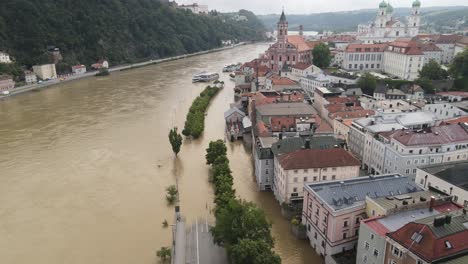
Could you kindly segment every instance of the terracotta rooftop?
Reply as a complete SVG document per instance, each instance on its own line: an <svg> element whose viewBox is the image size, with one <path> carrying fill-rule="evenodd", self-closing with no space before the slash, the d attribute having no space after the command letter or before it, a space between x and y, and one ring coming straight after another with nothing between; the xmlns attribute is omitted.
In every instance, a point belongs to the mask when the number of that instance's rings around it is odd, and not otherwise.
<svg viewBox="0 0 468 264"><path fill-rule="evenodd" d="M327 110L330 117L331 117L331 114L337 113L348 112L352 112L360 110L364 110L363 109L361 106L357 105L348 106L344 104L329 104L324 107L327 109ZM365 115L362 117L366 117Z"/></svg>
<svg viewBox="0 0 468 264"><path fill-rule="evenodd" d="M429 263L451 257L468 250L468 243L466 243L466 238L468 235L468 230L465 226L468 221L466 215L461 214L452 216L450 225L446 223L441 226L434 226L434 218L438 216L433 216L409 223L398 230L388 235L392 239L400 244L422 259ZM415 237L419 237L421 238L415 241Z"/></svg>
<svg viewBox="0 0 468 264"><path fill-rule="evenodd" d="M299 52L311 50L311 48L306 42L302 36L296 35L291 35L287 37L288 42L295 46L298 50Z"/></svg>
<svg viewBox="0 0 468 264"><path fill-rule="evenodd" d="M273 85L296 85L297 83L290 79L286 77L272 77L271 80Z"/></svg>
<svg viewBox="0 0 468 264"><path fill-rule="evenodd" d="M382 44L351 44L347 46L346 51L346 52L350 53L351 52L383 52L388 45L389 44L384 43Z"/></svg>
<svg viewBox="0 0 468 264"><path fill-rule="evenodd" d="M409 55L423 55L422 50L421 44L414 40L396 40L398 41L391 42L387 48L387 51L404 54Z"/></svg>
<svg viewBox="0 0 468 264"><path fill-rule="evenodd" d="M459 96L464 98L468 98L468 92L456 91L451 91L447 92L441 92L437 93L438 95L447 96Z"/></svg>
<svg viewBox="0 0 468 264"><path fill-rule="evenodd" d="M330 114L330 118L333 119L339 118L340 119L352 119L364 117L371 116L375 114L375 112L374 110L370 110L360 109L362 110L347 111L341 112L337 112ZM351 120L350 124L352 122Z"/></svg>
<svg viewBox="0 0 468 264"><path fill-rule="evenodd" d="M285 171L286 170L301 169L318 168L341 167L346 166L360 166L360 162L353 156L348 152L341 148L334 148L332 149L303 149L290 153L282 155L278 157L279 162Z"/></svg>
<svg viewBox="0 0 468 264"><path fill-rule="evenodd" d="M456 124L448 125L439 126L417 131L401 130L395 131L389 136L404 145L409 146L414 146L437 145L461 142L468 142L468 132L462 125Z"/></svg>
<svg viewBox="0 0 468 264"><path fill-rule="evenodd" d="M439 35L435 40L436 43L439 44L453 44L457 42L458 41L464 37L462 35L448 34L447 35L443 34L444 35Z"/></svg>
<svg viewBox="0 0 468 264"><path fill-rule="evenodd" d="M421 47L421 49L423 52L438 51L443 51L433 43L423 43Z"/></svg>
<svg viewBox="0 0 468 264"><path fill-rule="evenodd" d="M455 118L457 119L445 120L442 122L445 124L455 124L464 123L468 123L468 116L463 116L465 117Z"/></svg>

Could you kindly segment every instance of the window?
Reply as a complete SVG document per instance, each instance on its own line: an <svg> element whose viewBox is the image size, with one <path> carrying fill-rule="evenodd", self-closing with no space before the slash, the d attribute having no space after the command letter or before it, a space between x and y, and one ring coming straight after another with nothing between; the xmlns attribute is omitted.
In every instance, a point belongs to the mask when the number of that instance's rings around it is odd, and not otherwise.
<svg viewBox="0 0 468 264"><path fill-rule="evenodd" d="M304 169L303 173L304 171L304 173L308 173L308 169Z"/></svg>
<svg viewBox="0 0 468 264"><path fill-rule="evenodd" d="M294 182L297 183L298 179L297 177L294 177Z"/></svg>
<svg viewBox="0 0 468 264"><path fill-rule="evenodd" d="M376 258L377 256L378 258L379 252L378 250L374 248L373 254Z"/></svg>
<svg viewBox="0 0 468 264"><path fill-rule="evenodd" d="M369 248L369 244L366 240L365 242L365 249L368 250Z"/></svg>
<svg viewBox="0 0 468 264"><path fill-rule="evenodd" d="M422 264L425 263L421 260L418 260L417 263L418 264Z"/></svg>
<svg viewBox="0 0 468 264"><path fill-rule="evenodd" d="M324 168L323 171L326 172L327 170L327 168Z"/></svg>
<svg viewBox="0 0 468 264"><path fill-rule="evenodd" d="M321 244L324 249L325 247L325 242L323 240Z"/></svg>
<svg viewBox="0 0 468 264"><path fill-rule="evenodd" d="M413 169L412 173L415 174L416 174L417 170L418 169Z"/></svg>
<svg viewBox="0 0 468 264"><path fill-rule="evenodd" d="M332 175L332 180L335 180L336 179L336 175Z"/></svg>
<svg viewBox="0 0 468 264"><path fill-rule="evenodd" d="M322 179L324 181L328 180L327 179L327 176L323 176Z"/></svg>
<svg viewBox="0 0 468 264"><path fill-rule="evenodd" d="M355 224L359 224L360 223L360 219L358 216L355 221Z"/></svg>
<svg viewBox="0 0 468 264"><path fill-rule="evenodd" d="M373 236L375 235L371 233L370 235L370 239L373 240L375 236ZM374 215L374 214L373 213L373 215Z"/></svg>
<svg viewBox="0 0 468 264"><path fill-rule="evenodd" d="M400 251L397 247L391 246L393 247L392 254L397 257L400 257Z"/></svg>
<svg viewBox="0 0 468 264"><path fill-rule="evenodd" d="M265 174L269 174L269 170L267 168L265 171Z"/></svg>
<svg viewBox="0 0 468 264"><path fill-rule="evenodd" d="M320 211L318 207L316 210L316 215L319 215Z"/></svg>
<svg viewBox="0 0 468 264"><path fill-rule="evenodd" d="M452 249L453 247L451 243L449 242L451 241L446 240L445 243L446 248L448 249Z"/></svg>
<svg viewBox="0 0 468 264"><path fill-rule="evenodd" d="M313 179L314 182L317 181L317 176L314 176Z"/></svg>
<svg viewBox="0 0 468 264"><path fill-rule="evenodd" d="M316 168L314 168L314 172L318 172L318 169Z"/></svg>
<svg viewBox="0 0 468 264"><path fill-rule="evenodd" d="M332 168L332 171L336 171L338 169L336 168Z"/></svg>
<svg viewBox="0 0 468 264"><path fill-rule="evenodd" d="M317 239L317 232L315 232L314 235L314 239Z"/></svg>
<svg viewBox="0 0 468 264"><path fill-rule="evenodd" d="M405 173L408 174L410 173L410 169L406 169Z"/></svg>
<svg viewBox="0 0 468 264"><path fill-rule="evenodd" d="M307 182L308 178L307 180L307 177L304 177L303 180L305 182Z"/></svg>
<svg viewBox="0 0 468 264"><path fill-rule="evenodd" d="M343 226L344 227L348 227L348 221L344 221Z"/></svg>
<svg viewBox="0 0 468 264"><path fill-rule="evenodd" d="M265 160L265 164L268 165L269 165L269 160L267 160L269 159Z"/></svg>
<svg viewBox="0 0 468 264"><path fill-rule="evenodd" d="M355 232L355 236L358 236L359 234L359 229L356 229Z"/></svg>
<svg viewBox="0 0 468 264"><path fill-rule="evenodd" d="M343 239L347 239L347 233L343 233L342 237Z"/></svg>

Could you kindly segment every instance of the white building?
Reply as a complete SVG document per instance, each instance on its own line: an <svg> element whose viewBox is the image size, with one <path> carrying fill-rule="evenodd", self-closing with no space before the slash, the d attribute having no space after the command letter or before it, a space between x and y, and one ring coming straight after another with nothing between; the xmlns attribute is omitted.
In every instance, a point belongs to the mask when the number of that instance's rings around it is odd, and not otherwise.
<svg viewBox="0 0 468 264"><path fill-rule="evenodd" d="M425 62L425 56L420 47L416 41L397 41L390 43L384 53L384 71L388 74L395 76L401 79L410 80L414 80L418 78L419 72L422 68Z"/></svg>
<svg viewBox="0 0 468 264"><path fill-rule="evenodd" d="M415 0L412 5L411 15L407 19L406 23L393 17L393 8L390 4L383 1L379 4L379 9L375 21L366 25L358 25L358 39L367 43L377 43L394 41L398 38L407 37L413 37L418 35L421 22L420 13L420 8L421 4L419 0Z"/></svg>
<svg viewBox="0 0 468 264"><path fill-rule="evenodd" d="M429 112L385 113L377 111L376 116L354 120L351 126L348 138L348 145L350 149L363 163L364 168L369 168L372 155L372 143L378 133L393 131L401 129L422 129L436 125L436 116Z"/></svg>
<svg viewBox="0 0 468 264"><path fill-rule="evenodd" d="M52 79L56 79L57 77L56 69L55 64L46 64L42 65L37 65L33 66L33 70L36 75L41 79L43 80Z"/></svg>
<svg viewBox="0 0 468 264"><path fill-rule="evenodd" d="M25 82L28 84L32 84L37 82L37 77L35 73L31 71L26 71L24 72L25 78Z"/></svg>
<svg viewBox="0 0 468 264"><path fill-rule="evenodd" d="M279 140L275 137L258 137L255 144L253 146L253 155L255 163L255 173L257 185L259 190L264 191L271 191L272 189L274 174L274 157L273 153L271 149L273 144Z"/></svg>
<svg viewBox="0 0 468 264"><path fill-rule="evenodd" d="M342 64L342 68L349 71L381 71L383 66L383 55L384 51L388 45L386 44L351 44L347 46L344 55L344 59Z"/></svg>
<svg viewBox="0 0 468 264"><path fill-rule="evenodd" d="M462 124L454 124L452 125L445 125L417 130L399 130L381 133L369 140L369 156L364 162L369 166L368 170L372 173L380 174L393 173L398 173L409 176L414 177L418 167L427 165L457 161L467 160L468 150L468 129Z"/></svg>
<svg viewBox="0 0 468 264"><path fill-rule="evenodd" d="M72 70L73 74L82 74L86 73L86 66L84 65L74 65L76 66L72 66Z"/></svg>
<svg viewBox="0 0 468 264"><path fill-rule="evenodd" d="M291 65L290 68L291 72L289 78L297 82L300 82L301 78L303 78L316 73L322 73L321 69L311 64L308 64L299 62L294 65Z"/></svg>
<svg viewBox="0 0 468 264"><path fill-rule="evenodd" d="M306 183L312 183L336 180L340 180L347 179L359 176L359 172L360 162L343 148L319 149L310 149L310 142L306 142L305 149L300 150L278 156L275 160L275 176L273 190L276 198L280 203L293 204L302 202L304 192L302 187Z"/></svg>
<svg viewBox="0 0 468 264"><path fill-rule="evenodd" d="M427 104L422 108L426 111L433 112L436 117L440 120L443 120L456 118L468 115L468 113L465 111L457 107L450 103L445 102L441 102L439 103L431 104Z"/></svg>
<svg viewBox="0 0 468 264"><path fill-rule="evenodd" d="M10 58L9 54L8 54L4 52L0 51L0 63L10 63L12 62Z"/></svg>
<svg viewBox="0 0 468 264"><path fill-rule="evenodd" d="M208 7L208 5L200 5L197 3L192 3L194 4L186 5L179 5L178 8L181 9L190 10L192 13L197 14L206 14L209 12Z"/></svg>
<svg viewBox="0 0 468 264"><path fill-rule="evenodd" d="M468 36L466 36L456 42L454 50L454 56L455 56L460 53L464 51L468 46Z"/></svg>
<svg viewBox="0 0 468 264"><path fill-rule="evenodd" d="M468 207L468 187L466 178L468 169L468 163L466 159L464 161L425 166L417 169L415 181L417 184L426 189L434 189L449 195L453 196L453 201L463 205L465 208Z"/></svg>

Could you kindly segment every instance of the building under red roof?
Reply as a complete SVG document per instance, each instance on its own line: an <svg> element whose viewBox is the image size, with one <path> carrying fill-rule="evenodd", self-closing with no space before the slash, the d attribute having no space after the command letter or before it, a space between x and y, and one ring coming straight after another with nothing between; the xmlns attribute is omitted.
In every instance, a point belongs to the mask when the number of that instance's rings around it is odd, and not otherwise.
<svg viewBox="0 0 468 264"><path fill-rule="evenodd" d="M346 47L346 52L350 53L359 52L383 52L388 45L389 44L384 43L382 44L351 44Z"/></svg>
<svg viewBox="0 0 468 264"><path fill-rule="evenodd" d="M334 148L330 149L304 149L296 151L291 153L281 155L277 158L280 164L284 170L293 170L299 169L320 168L339 167L350 166L360 166L360 161L358 160L348 152L341 148Z"/></svg>
<svg viewBox="0 0 468 264"><path fill-rule="evenodd" d="M291 66L291 68L302 70L304 70L312 66L312 64L303 63L299 62L300 63L296 63L296 64Z"/></svg>
<svg viewBox="0 0 468 264"><path fill-rule="evenodd" d="M399 130L390 135L395 140L406 146L417 146L438 145L454 143L463 142L468 142L468 132L466 128L459 124L453 124L451 125L446 125L434 127L416 131L403 130Z"/></svg>
<svg viewBox="0 0 468 264"><path fill-rule="evenodd" d="M468 92L458 91L450 91L446 92L441 92L437 93L438 95L445 96L457 96L465 98L468 98Z"/></svg>

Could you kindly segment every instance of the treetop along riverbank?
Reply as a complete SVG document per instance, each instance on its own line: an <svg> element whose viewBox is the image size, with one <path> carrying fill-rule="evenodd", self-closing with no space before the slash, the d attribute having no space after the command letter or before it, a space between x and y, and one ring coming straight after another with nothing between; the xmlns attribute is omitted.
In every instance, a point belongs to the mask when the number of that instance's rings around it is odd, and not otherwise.
<svg viewBox="0 0 468 264"><path fill-rule="evenodd" d="M182 132L183 136L191 136L196 139L200 137L204 130L205 113L209 105L212 98L219 92L219 88L215 87L207 86L193 102L188 112L184 128Z"/></svg>
<svg viewBox="0 0 468 264"><path fill-rule="evenodd" d="M212 231L213 236L216 243L226 248L229 256L230 262L234 264L248 263L255 264L269 263L274 264L281 264L281 259L272 249L274 245L274 240L271 234L271 224L266 218L264 211L256 206L254 203L244 201L236 198L233 186L233 177L230 169L226 146L222 140L218 140L210 142L206 156L207 164L211 165L213 176L212 180L214 185L215 195L214 202L216 205L215 210L216 224Z"/></svg>

